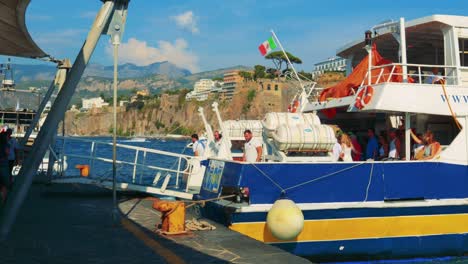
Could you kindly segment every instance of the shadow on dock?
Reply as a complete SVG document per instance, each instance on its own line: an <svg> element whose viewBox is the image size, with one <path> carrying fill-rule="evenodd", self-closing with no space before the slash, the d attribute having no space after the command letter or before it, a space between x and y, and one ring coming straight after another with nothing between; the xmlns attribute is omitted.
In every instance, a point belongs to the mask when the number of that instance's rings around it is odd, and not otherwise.
<svg viewBox="0 0 468 264"><path fill-rule="evenodd" d="M116 225L112 219L112 194L110 190L88 185L68 184L45 185L36 183L32 185L30 191L7 240L0 245L0 263L127 263L258 263L262 261L270 263L308 263L308 261L241 235L217 224L217 230L195 232L190 235L170 238L154 234L154 227L159 221L159 213L151 209L151 201L139 196L130 196L124 193L119 193L119 207L121 215Z"/></svg>

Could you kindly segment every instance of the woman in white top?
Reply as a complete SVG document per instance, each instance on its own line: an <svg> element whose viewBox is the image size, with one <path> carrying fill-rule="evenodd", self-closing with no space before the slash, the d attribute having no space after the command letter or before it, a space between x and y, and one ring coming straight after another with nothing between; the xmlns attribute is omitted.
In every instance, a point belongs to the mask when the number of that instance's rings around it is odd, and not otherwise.
<svg viewBox="0 0 468 264"><path fill-rule="evenodd" d="M342 134L341 139L342 156L342 160L345 162L351 162L353 161L351 153L353 149L353 146L350 137L346 134Z"/></svg>

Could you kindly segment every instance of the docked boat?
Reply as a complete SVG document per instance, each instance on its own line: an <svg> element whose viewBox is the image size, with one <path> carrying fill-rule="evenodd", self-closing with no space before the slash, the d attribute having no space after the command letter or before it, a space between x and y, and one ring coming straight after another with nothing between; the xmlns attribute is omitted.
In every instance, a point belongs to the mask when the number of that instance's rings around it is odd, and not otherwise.
<svg viewBox="0 0 468 264"><path fill-rule="evenodd" d="M227 158L209 158L198 199L210 199L236 195L231 199L222 199L207 203L203 210L205 216L228 225L232 229L263 242L277 246L298 255L305 256L318 261L367 259L389 259L444 256L464 256L468 251L468 25L468 17L441 15L434 15L406 22L401 20L373 26L363 39L339 49L337 55L347 59L348 78L342 83L323 90L317 100L306 101L299 113L270 113L264 118L262 136L264 147L262 162L247 163ZM368 160L344 162L334 161L332 150L336 141L333 125L337 125L345 132L352 131L362 139L369 127L383 132L392 128L403 132L400 160ZM430 129L441 146L432 158L425 160L412 159L410 134L412 129L422 133ZM294 207L299 208L303 215L302 227L286 236L279 235L272 222L280 222L285 229L294 229L294 219L290 220ZM275 219L268 221L275 205L287 198L292 204ZM430 72L438 68L440 82L434 82Z"/></svg>

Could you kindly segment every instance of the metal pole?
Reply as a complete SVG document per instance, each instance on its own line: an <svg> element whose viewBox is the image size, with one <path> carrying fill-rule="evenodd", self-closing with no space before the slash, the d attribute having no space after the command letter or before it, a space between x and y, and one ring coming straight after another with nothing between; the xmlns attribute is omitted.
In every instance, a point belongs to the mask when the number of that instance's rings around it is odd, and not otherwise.
<svg viewBox="0 0 468 264"><path fill-rule="evenodd" d="M405 148L405 160L410 160L411 151L411 147L410 145L411 141L410 137L411 125L411 118L410 113L406 112L405 115L405 143L406 141Z"/></svg>
<svg viewBox="0 0 468 264"><path fill-rule="evenodd" d="M290 61L288 56L283 47L281 43L277 37L273 30L271 30L271 32L273 36L276 40L287 60L287 61L293 70L294 73L299 82L302 89L303 91L304 89L304 87L294 67Z"/></svg>
<svg viewBox="0 0 468 264"><path fill-rule="evenodd" d="M408 82L407 61L406 39L405 26L405 22L404 18L400 18L400 44L401 59L402 65L403 82L406 83Z"/></svg>
<svg viewBox="0 0 468 264"><path fill-rule="evenodd" d="M117 224L118 218L117 198L116 191L116 142L117 120L117 81L118 73L117 69L118 65L118 46L120 42L119 35L113 36L114 54L114 68L113 91L113 173L112 178L113 182L112 186L113 198L113 218L114 224ZM138 151L137 154L138 157Z"/></svg>
<svg viewBox="0 0 468 264"><path fill-rule="evenodd" d="M28 158L28 162L23 165L17 177L15 187L10 194L8 199L2 212L1 218L0 235L2 240L6 239L11 227L22 204L26 197L33 179L48 147L48 146L56 132L59 123L75 91L77 85L86 67L101 35L108 22L109 18L113 11L114 5L114 1L106 1L99 12L87 37L80 52L75 60L74 64L70 71L69 76L66 80L62 89L59 93L41 129L40 130L31 150L31 154Z"/></svg>
<svg viewBox="0 0 468 264"><path fill-rule="evenodd" d="M368 85L371 85L371 80L372 76L371 75L372 59L372 44L367 46L366 45L366 49L368 53Z"/></svg>

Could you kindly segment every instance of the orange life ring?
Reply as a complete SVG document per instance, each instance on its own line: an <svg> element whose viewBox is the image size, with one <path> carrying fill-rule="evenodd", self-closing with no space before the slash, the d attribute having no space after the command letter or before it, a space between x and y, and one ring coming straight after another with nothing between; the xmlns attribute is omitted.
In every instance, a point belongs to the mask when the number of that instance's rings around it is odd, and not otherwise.
<svg viewBox="0 0 468 264"><path fill-rule="evenodd" d="M293 105L291 112L294 113L296 112L299 105L299 101L298 100L294 100Z"/></svg>
<svg viewBox="0 0 468 264"><path fill-rule="evenodd" d="M359 109L363 109L371 100L374 92L374 88L371 86L367 86L367 87L360 90L356 97L355 103L355 107Z"/></svg>

